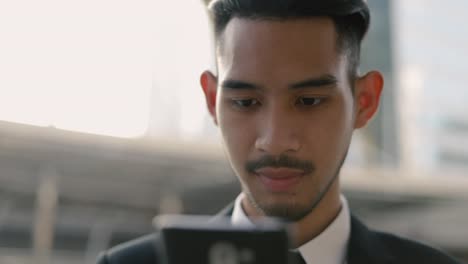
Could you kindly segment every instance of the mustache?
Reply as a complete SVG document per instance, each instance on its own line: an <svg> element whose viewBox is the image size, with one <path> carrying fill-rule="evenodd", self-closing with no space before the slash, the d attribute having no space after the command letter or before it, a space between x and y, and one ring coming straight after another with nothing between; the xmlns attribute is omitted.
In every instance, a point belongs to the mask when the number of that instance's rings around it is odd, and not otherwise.
<svg viewBox="0 0 468 264"><path fill-rule="evenodd" d="M245 166L246 171L250 173L255 173L255 171L261 168L267 167L280 168L285 168L298 169L303 171L307 174L315 170L315 167L313 163L309 161L300 160L296 158L283 154L278 156L266 155L256 160L248 161Z"/></svg>

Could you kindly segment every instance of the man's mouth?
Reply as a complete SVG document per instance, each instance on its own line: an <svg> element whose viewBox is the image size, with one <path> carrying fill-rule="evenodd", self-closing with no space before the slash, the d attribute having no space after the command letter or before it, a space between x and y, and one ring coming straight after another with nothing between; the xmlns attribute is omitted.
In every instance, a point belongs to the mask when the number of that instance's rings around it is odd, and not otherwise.
<svg viewBox="0 0 468 264"><path fill-rule="evenodd" d="M277 168L275 167L265 167L255 170L255 174L256 174L267 189L274 192L282 192L289 191L295 187L299 183L301 179L305 174L304 170L282 167Z"/></svg>

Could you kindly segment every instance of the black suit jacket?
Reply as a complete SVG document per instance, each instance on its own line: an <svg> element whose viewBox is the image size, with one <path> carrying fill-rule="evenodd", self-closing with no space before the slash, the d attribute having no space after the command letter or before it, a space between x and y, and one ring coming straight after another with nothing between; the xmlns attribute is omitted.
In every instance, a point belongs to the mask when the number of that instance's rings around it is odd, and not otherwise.
<svg viewBox="0 0 468 264"><path fill-rule="evenodd" d="M389 234L370 230L352 215L351 220L351 233L348 248L347 264L451 264L461 263L441 252L437 250L422 244ZM153 264L157 263L158 257L156 249L157 243L162 243L158 234L153 234L119 245L114 248L100 254L97 264ZM228 216L232 214L233 206L231 205L218 214L218 216Z"/></svg>

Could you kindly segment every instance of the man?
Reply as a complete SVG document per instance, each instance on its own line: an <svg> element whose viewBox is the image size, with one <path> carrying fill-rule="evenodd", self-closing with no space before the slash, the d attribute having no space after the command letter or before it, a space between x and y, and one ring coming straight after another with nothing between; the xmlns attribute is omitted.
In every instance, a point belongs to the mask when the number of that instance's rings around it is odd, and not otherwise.
<svg viewBox="0 0 468 264"><path fill-rule="evenodd" d="M251 219L266 216L279 217L289 222L293 233L292 243L306 263L334 264L393 263L457 263L453 259L427 246L388 234L371 231L350 215L346 199L340 195L339 173L346 156L354 130L365 126L377 110L383 83L383 76L377 70L358 76L360 45L369 25L369 10L364 0L216 0L211 3L209 10L213 20L216 43L217 73L205 72L201 74L201 83L206 99L208 109L215 123L220 129L228 157L235 173L238 177L243 191L234 204L221 213L232 217L233 224L251 224ZM100 263L156 263L156 254L153 241L159 241L155 235L125 244L101 255Z"/></svg>

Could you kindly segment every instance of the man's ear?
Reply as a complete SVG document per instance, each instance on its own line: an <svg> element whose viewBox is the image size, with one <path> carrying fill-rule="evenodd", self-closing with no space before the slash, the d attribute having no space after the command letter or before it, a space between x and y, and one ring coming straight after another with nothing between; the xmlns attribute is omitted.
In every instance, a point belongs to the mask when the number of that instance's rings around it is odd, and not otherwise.
<svg viewBox="0 0 468 264"><path fill-rule="evenodd" d="M213 120L216 125L218 124L217 120L216 109L217 86L217 78L209 71L205 71L201 74L200 79L200 84L203 90L205 97L208 110L213 119Z"/></svg>
<svg viewBox="0 0 468 264"><path fill-rule="evenodd" d="M376 71L372 71L363 76L358 78L355 84L354 99L355 99L356 115L354 127L356 128L360 128L364 127L377 111L380 103L380 96L383 88L384 82L383 77L381 73Z"/></svg>

